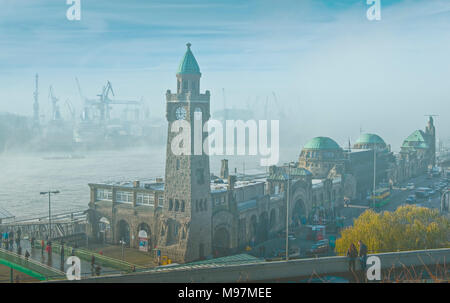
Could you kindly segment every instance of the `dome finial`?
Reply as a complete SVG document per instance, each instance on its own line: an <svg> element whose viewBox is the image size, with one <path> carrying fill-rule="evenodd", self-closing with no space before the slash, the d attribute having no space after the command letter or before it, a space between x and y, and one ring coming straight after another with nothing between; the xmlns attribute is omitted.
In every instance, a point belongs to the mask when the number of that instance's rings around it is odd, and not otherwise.
<svg viewBox="0 0 450 303"><path fill-rule="evenodd" d="M189 51L192 44L188 42L186 45L188 49Z"/></svg>

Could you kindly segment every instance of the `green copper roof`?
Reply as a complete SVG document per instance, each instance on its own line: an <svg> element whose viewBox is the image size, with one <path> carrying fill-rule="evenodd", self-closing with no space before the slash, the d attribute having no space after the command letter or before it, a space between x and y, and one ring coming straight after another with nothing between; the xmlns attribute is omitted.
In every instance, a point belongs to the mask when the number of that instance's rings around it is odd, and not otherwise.
<svg viewBox="0 0 450 303"><path fill-rule="evenodd" d="M316 137L312 139L304 146L304 149L329 150L336 150L340 149L339 145L332 139L327 137Z"/></svg>
<svg viewBox="0 0 450 303"><path fill-rule="evenodd" d="M371 134L367 133L365 134L361 134L359 138L357 139L356 144L385 144L384 140L379 136L375 134Z"/></svg>
<svg viewBox="0 0 450 303"><path fill-rule="evenodd" d="M289 179L289 173L291 177L292 178L298 176L311 176L312 174L311 172L306 169L297 167L290 167L290 172L288 167L281 167L277 169L275 173L270 175L267 179L273 180L284 181Z"/></svg>
<svg viewBox="0 0 450 303"><path fill-rule="evenodd" d="M187 46L187 50L180 64L178 69L177 74L200 74L200 69L198 64L190 48L192 44L188 43Z"/></svg>
<svg viewBox="0 0 450 303"><path fill-rule="evenodd" d="M419 130L414 131L411 135L407 137L403 143L402 147L407 148L407 147L422 148L426 149L430 147L429 146L425 138L427 136L426 135L423 131Z"/></svg>

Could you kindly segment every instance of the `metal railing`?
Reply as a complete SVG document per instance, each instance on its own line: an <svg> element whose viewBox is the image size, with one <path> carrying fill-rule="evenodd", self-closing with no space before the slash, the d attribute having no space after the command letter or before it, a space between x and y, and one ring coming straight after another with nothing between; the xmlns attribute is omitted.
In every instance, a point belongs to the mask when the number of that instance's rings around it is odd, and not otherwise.
<svg viewBox="0 0 450 303"><path fill-rule="evenodd" d="M59 270L45 264L39 262L30 258L27 259L23 256L13 252L0 248L0 263L10 267L14 268L40 280L59 279L65 278L65 273Z"/></svg>

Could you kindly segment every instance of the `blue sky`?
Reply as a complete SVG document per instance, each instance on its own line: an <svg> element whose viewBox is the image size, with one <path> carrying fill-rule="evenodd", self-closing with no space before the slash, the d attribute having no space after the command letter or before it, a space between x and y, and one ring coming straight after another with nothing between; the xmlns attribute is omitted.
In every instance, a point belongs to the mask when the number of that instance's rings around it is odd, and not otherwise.
<svg viewBox="0 0 450 303"><path fill-rule="evenodd" d="M368 22L365 0L309 0L195 1L81 0L83 18L78 22L66 20L66 0L0 0L0 111L31 114L34 73L39 72L41 79L41 101L44 112L48 106L48 87L51 83L60 99L70 99L77 107L81 107L74 79L79 78L85 95L95 96L107 80L112 81L117 97L138 100L142 95L152 107L154 116L164 115L164 91L175 88L175 72L188 42L192 43L192 49L203 73L202 88L212 90L212 110L222 109L222 87L226 90L228 105L239 107L249 107L261 110L267 97L274 91L289 119L288 123L298 137L299 146L313 136L324 135L332 137L341 144L357 138L360 129L378 133L395 147L411 132L425 124L424 114L441 114L437 120L439 136L450 138L449 100L450 0L381 0L381 21Z"/></svg>

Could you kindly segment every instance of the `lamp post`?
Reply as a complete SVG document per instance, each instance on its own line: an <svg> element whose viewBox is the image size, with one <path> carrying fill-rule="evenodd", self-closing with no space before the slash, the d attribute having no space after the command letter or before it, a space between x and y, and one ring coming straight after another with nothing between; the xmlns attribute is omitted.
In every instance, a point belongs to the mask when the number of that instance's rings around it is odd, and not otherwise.
<svg viewBox="0 0 450 303"><path fill-rule="evenodd" d="M289 259L289 212L290 188L291 168L291 164L289 161L288 168L288 180L287 189L286 212L286 245L285 243L286 249L286 261L290 260Z"/></svg>
<svg viewBox="0 0 450 303"><path fill-rule="evenodd" d="M374 168L373 183L372 200L373 208L375 211L375 200L376 182L376 146L374 146Z"/></svg>
<svg viewBox="0 0 450 303"><path fill-rule="evenodd" d="M122 261L124 261L124 247L126 243L123 239L118 242L121 244L122 248Z"/></svg>
<svg viewBox="0 0 450 303"><path fill-rule="evenodd" d="M448 201L449 197L447 195L449 192L450 194L450 189L446 189L444 190L443 191L443 192L441 196L441 212L447 211L448 212L450 211L449 206L450 205L445 206L445 200L446 196Z"/></svg>
<svg viewBox="0 0 450 303"><path fill-rule="evenodd" d="M48 195L49 214L49 238L50 240L52 235L51 222L51 194L58 194L61 192L57 190L58 191L54 191L40 192L41 195Z"/></svg>

